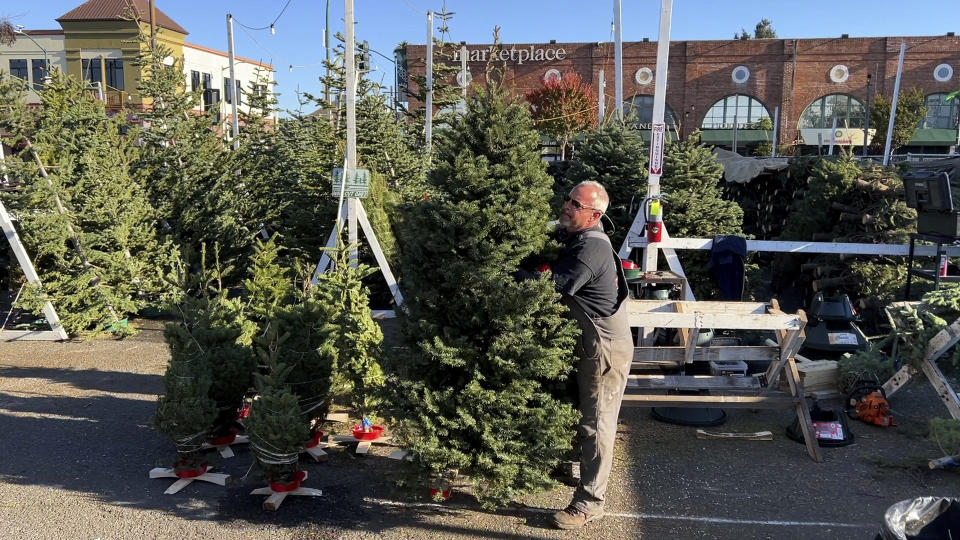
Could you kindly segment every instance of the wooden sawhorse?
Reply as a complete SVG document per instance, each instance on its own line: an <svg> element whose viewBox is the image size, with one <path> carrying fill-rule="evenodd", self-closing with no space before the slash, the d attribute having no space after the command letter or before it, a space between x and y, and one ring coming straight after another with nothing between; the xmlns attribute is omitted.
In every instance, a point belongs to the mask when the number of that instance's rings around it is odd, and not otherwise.
<svg viewBox="0 0 960 540"><path fill-rule="evenodd" d="M653 407L660 406L683 407L716 407L757 409L772 408L794 408L808 453L815 462L823 461L812 424L794 357L803 342L806 317L803 310L794 315L782 312L775 300L768 303L744 302L704 302L637 300L628 299L628 316L632 327L678 329L681 345L673 347L635 347L633 369L668 366L679 367L697 361L724 360L767 360L771 362L765 373L745 377L664 375L630 375L623 402L623 406ZM723 346L696 346L701 329L766 330L775 332L776 346ZM665 390L710 390L711 395L663 395ZM777 381L782 375L789 384L789 393L777 390Z"/></svg>

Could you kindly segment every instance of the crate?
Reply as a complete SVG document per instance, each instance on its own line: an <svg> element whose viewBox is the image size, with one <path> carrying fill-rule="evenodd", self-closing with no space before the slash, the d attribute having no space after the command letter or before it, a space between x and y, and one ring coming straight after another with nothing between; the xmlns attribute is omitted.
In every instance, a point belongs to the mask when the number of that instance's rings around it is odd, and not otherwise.
<svg viewBox="0 0 960 540"><path fill-rule="evenodd" d="M736 361L709 361L711 375L720 376L745 376L747 372L747 363L741 360Z"/></svg>

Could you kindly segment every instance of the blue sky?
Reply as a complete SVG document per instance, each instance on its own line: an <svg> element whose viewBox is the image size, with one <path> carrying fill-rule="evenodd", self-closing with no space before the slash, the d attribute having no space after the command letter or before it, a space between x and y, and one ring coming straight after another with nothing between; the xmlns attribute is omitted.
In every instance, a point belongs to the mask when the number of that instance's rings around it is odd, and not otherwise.
<svg viewBox="0 0 960 540"><path fill-rule="evenodd" d="M671 40L729 39L743 27L750 31L761 18L770 19L780 38L838 37L845 32L852 37L942 35L951 30L960 33L960 0L843 0L779 0L674 0ZM451 41L490 44L494 26L500 26L500 40L506 43L573 42L612 41L612 0L446 0L446 10L455 13L449 23ZM322 89L317 79L322 72L325 2L321 0L292 0L276 23L276 33L235 28L236 54L275 64L280 104L285 109L297 108L296 89L319 93ZM250 27L268 26L281 12L288 0L156 0L156 6L188 30L187 41L226 51L225 13L231 12L237 22ZM423 44L426 40L426 10L441 11L443 0L354 0L357 40L368 40L372 48L392 58L392 50L402 41ZM0 14L30 29L59 29L54 19L81 4L83 0L35 0L31 2L3 2ZM660 0L622 0L623 37L624 41L657 40ZM372 65L379 70L369 76L388 85L393 81L393 63L373 54ZM344 0L330 0L331 35L343 29Z"/></svg>

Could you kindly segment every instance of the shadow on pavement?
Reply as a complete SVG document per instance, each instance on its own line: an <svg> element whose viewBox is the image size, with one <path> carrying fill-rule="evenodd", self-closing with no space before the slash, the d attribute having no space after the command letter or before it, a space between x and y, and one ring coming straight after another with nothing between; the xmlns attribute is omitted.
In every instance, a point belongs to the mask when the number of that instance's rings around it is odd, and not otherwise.
<svg viewBox="0 0 960 540"><path fill-rule="evenodd" d="M113 371L104 371L93 369L74 370L40 367L28 367L0 366L0 378L19 379L36 378L53 382L67 384L75 388L115 393L138 393L155 394L162 391L162 376L153 374L143 374Z"/></svg>
<svg viewBox="0 0 960 540"><path fill-rule="evenodd" d="M651 419L649 408L626 408L620 416L629 433L623 440L626 454L640 458L623 470L636 487L638 502L635 512L640 516L645 537L748 538L872 538L882 524L884 511L895 502L920 495L955 493L957 476L947 471L927 471L925 458L938 457L940 451L924 438L929 417L947 414L928 384L922 379L890 399L899 427L884 428L855 421L849 422L857 440L849 447L821 448L825 463L814 463L807 455L803 445L786 437L785 428L794 418L792 410L765 410L727 409L728 419L724 425L700 429L719 432L741 432L772 431L774 441L697 440L695 427L672 425ZM843 413L838 400L823 405Z"/></svg>
<svg viewBox="0 0 960 540"><path fill-rule="evenodd" d="M322 497L289 497L277 512L264 511L261 506L265 497L249 495L251 490L265 485L252 465L254 459L245 445L235 445L233 458L221 459L213 471L230 473L232 482L225 487L196 481L175 495L163 495L173 479L148 479L148 471L155 466L169 466L174 456L173 444L153 429L151 422L156 406L155 399L137 399L99 394L76 397L63 395L63 386L100 392L154 394L162 388L162 377L109 371L5 367L0 369L0 431L5 445L0 463L0 482L13 485L48 486L85 494L108 504L165 512L186 519L275 525L310 532L322 537L328 533L347 534L351 531L381 532L405 526L442 533L501 538L505 536L460 524L428 522L429 517L460 512L430 504L426 497L395 488L395 480L402 464L380 455L354 456L352 445L330 450L330 459L325 463L316 463L304 456L300 464L310 475L304 486L322 489ZM463 510L481 509L470 496L459 492L453 497L469 503ZM44 379L24 385L13 379Z"/></svg>

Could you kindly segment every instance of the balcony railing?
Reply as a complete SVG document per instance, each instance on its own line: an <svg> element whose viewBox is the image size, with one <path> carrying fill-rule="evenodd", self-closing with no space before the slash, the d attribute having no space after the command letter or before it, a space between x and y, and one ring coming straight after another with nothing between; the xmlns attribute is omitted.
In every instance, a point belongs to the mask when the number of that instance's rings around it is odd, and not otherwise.
<svg viewBox="0 0 960 540"><path fill-rule="evenodd" d="M107 109L120 109L124 107L127 101L127 92L120 90L107 90L105 93L105 104Z"/></svg>

